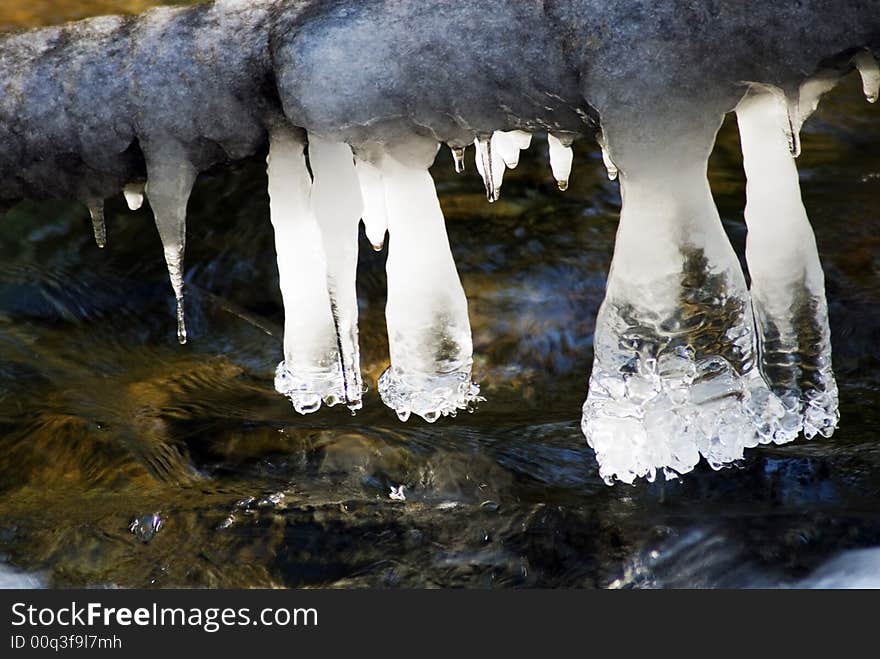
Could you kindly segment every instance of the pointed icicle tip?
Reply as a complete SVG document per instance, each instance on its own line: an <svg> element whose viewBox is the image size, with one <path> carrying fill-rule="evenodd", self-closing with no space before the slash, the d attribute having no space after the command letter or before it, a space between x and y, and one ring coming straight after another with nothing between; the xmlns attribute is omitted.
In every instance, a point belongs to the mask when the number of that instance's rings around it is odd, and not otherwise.
<svg viewBox="0 0 880 659"><path fill-rule="evenodd" d="M548 133L549 153L551 168L560 190L565 191L569 186L569 182L573 161L573 152L570 146L566 145L558 138Z"/></svg>
<svg viewBox="0 0 880 659"><path fill-rule="evenodd" d="M185 320L184 298L181 296L176 298L177 310L177 335L179 344L183 345L187 344L188 338Z"/></svg>
<svg viewBox="0 0 880 659"><path fill-rule="evenodd" d="M379 252L383 250L388 227L387 210L384 187L380 170L371 162L355 157L355 168L361 193L363 205L361 216L366 235L374 251Z"/></svg>
<svg viewBox="0 0 880 659"><path fill-rule="evenodd" d="M123 192L127 205L131 211L136 211L143 207L145 187L144 183L130 183L124 187Z"/></svg>
<svg viewBox="0 0 880 659"><path fill-rule="evenodd" d="M863 49L853 57L853 62L858 71L861 78L864 95L869 103L876 103L880 97L880 66L871 52L866 49Z"/></svg>
<svg viewBox="0 0 880 659"><path fill-rule="evenodd" d="M608 179L612 181L616 180L619 175L619 171L606 148L602 145L601 149L603 162L607 172Z"/></svg>
<svg viewBox="0 0 880 659"><path fill-rule="evenodd" d="M96 244L100 249L104 249L107 243L103 200L95 200L88 203L89 210Z"/></svg>
<svg viewBox="0 0 880 659"><path fill-rule="evenodd" d="M790 153L795 158L799 158L801 151L800 130L803 123L801 117L798 96L792 97L787 96L785 100L786 105L787 119L786 135L788 139Z"/></svg>
<svg viewBox="0 0 880 659"><path fill-rule="evenodd" d="M457 174L462 174L465 170L465 147L454 147L450 146L454 162L455 170Z"/></svg>

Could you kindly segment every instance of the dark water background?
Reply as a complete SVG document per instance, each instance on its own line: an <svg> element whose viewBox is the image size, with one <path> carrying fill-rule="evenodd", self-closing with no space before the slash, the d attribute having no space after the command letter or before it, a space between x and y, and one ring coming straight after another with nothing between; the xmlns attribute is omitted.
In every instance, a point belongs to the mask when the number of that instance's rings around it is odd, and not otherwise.
<svg viewBox="0 0 880 659"><path fill-rule="evenodd" d="M677 482L606 487L578 426L592 358L592 331L613 247L620 198L593 144L578 144L571 189L558 193L546 160L546 142L536 141L518 169L508 174L500 203L487 205L470 150L467 175L456 176L445 148L434 169L459 270L470 301L478 378L488 399L476 413L430 425L416 419L404 425L378 401L374 381L388 363L384 319L384 258L363 241L359 278L362 359L370 391L358 416L334 408L303 419L272 389L273 370L280 359L283 317L261 159L202 178L190 204L187 277L191 342L183 348L176 343L172 297L150 211L128 212L121 196L108 202L109 249L95 247L86 210L78 205L24 203L9 213L0 232L0 560L50 586L200 587L353 586L581 587L790 585L820 578L823 564L848 550L880 546L880 363L880 108L865 103L854 75L849 76L805 127L799 171L827 276L836 371L841 389L842 426L833 439L751 451L742 463L718 473L703 465ZM726 122L711 162L711 182L728 233L742 253L744 186L735 121ZM153 2L4 2L0 17L4 27L49 23L110 10L139 10ZM846 553L836 566L880 579L880 558ZM391 486L405 485L406 502L390 499Z"/></svg>

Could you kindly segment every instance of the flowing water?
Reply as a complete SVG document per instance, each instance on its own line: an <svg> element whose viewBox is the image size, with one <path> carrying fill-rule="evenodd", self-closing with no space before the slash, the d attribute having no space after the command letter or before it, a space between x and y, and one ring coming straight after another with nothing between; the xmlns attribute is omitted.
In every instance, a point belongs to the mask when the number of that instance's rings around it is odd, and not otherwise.
<svg viewBox="0 0 880 659"><path fill-rule="evenodd" d="M72 203L22 203L6 216L0 236L0 559L0 585L167 587L546 586L595 587L834 585L878 584L880 567L871 547L880 546L880 377L880 108L865 103L855 76L849 76L805 127L799 173L826 274L842 422L834 438L753 450L736 466L716 472L704 464L677 481L606 487L578 426L592 361L592 335L610 261L620 204L618 184L608 180L598 146L577 142L569 189L561 194L547 162L547 141L537 138L517 169L506 174L502 199L489 206L469 148L465 175L456 175L452 155L444 148L433 168L456 260L468 298L474 341L474 373L486 398L477 411L429 424L413 416L405 425L380 401L375 382L389 364L385 319L385 258L362 233L358 280L361 359L367 393L356 417L340 406L301 418L272 385L281 355L283 314L266 190L265 156L201 177L190 205L187 266L189 344L177 343L174 303L150 209L130 212L121 195L106 204L107 249L96 248L87 208ZM727 119L710 164L711 182L726 230L741 256L745 246L745 183L735 120ZM61 21L109 11L139 11L154 1L3 2L0 23L6 29Z"/></svg>

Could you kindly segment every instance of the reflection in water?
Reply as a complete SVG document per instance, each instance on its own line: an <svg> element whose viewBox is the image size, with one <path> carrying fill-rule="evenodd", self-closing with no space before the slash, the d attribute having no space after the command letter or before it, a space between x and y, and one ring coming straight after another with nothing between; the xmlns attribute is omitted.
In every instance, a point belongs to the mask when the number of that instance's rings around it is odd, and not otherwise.
<svg viewBox="0 0 880 659"><path fill-rule="evenodd" d="M592 357L593 320L604 295L620 203L616 184L608 181L600 151L578 142L568 192L562 196L542 154L550 147L539 140L504 177L504 196L489 206L479 177L457 177L447 151L432 169L469 308L476 375L488 400L479 410L433 426L414 418L403 427L372 386L357 417L338 407L300 418L271 386L279 359L284 317L274 261L265 168L258 158L231 171L201 178L191 199L187 278L189 344L183 348L168 336L169 302L164 264L141 256L160 249L148 209L129 213L122 197L107 202L108 250L96 248L86 208L64 204L21 204L6 217L0 243L0 551L18 574L42 574L50 585L191 586L624 586L800 584L840 550L880 545L880 453L876 445L880 327L874 309L879 300L877 202L880 186L877 109L865 105L853 76L828 98L804 132L800 179L826 272L844 422L834 441L761 448L719 474L702 465L678 481L606 488L572 412L580 406ZM364 381L374 384L389 364L384 315L387 247L377 254L361 234L358 297ZM724 228L743 258L744 181L736 126L727 121L710 164L710 178ZM51 3L72 13L88 10L88 3ZM20 3L4 4L3 22ZM471 148L466 169L476 169Z"/></svg>

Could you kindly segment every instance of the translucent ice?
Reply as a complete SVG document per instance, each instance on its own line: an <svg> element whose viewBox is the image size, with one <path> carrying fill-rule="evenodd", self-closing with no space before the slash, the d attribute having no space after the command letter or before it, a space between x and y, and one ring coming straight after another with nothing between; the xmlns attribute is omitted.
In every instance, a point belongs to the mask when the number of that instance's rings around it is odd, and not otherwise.
<svg viewBox="0 0 880 659"><path fill-rule="evenodd" d="M98 247L102 249L106 247L106 231L103 200L90 201L88 205L95 241Z"/></svg>
<svg viewBox="0 0 880 659"><path fill-rule="evenodd" d="M309 160L314 178L311 197L313 211L322 235L327 271L327 284L340 353L345 392L344 402L352 411L362 407L363 384L361 376L358 337L358 308L356 288L356 275L358 255L359 226L364 206L361 194L361 185L355 167L352 150L347 144L329 141L309 134Z"/></svg>
<svg viewBox="0 0 880 659"><path fill-rule="evenodd" d="M188 200L197 174L196 169L186 158L181 147L177 145L163 145L152 154L147 163L148 179L146 186L146 194L152 208L157 228L162 242L170 279L177 303L178 341L185 345L187 338L184 311L184 259L186 236L186 213Z"/></svg>
<svg viewBox="0 0 880 659"><path fill-rule="evenodd" d="M363 201L362 219L367 237L376 252L383 248L388 228L387 210L385 200L385 193L380 172L372 163L367 160L356 158L356 169Z"/></svg>
<svg viewBox="0 0 880 659"><path fill-rule="evenodd" d="M787 427L802 428L808 439L819 433L828 438L839 421L837 388L832 370L830 334L823 274L813 233L802 202L797 171L779 124L784 112L777 95L761 90L752 90L736 109L747 181L747 203L745 213L748 229L746 254L752 283L751 292L759 336L762 374L785 406Z"/></svg>
<svg viewBox="0 0 880 659"><path fill-rule="evenodd" d="M337 337L327 286L327 271L321 232L311 206L312 181L306 163L302 138L287 129L277 128L271 133L268 163L268 178L271 220L274 228L280 284L285 310L284 359L277 367L275 385L277 390L289 398L298 413L305 414L317 411L323 402L331 406L344 400L345 394Z"/></svg>
<svg viewBox="0 0 880 659"><path fill-rule="evenodd" d="M475 143L477 152L476 159L476 164L478 172L484 181L488 202L493 203L500 198L500 191L505 171L505 163L498 150L495 146L495 142L494 138L476 138Z"/></svg>
<svg viewBox="0 0 880 659"><path fill-rule="evenodd" d="M492 141L492 147L500 157L508 169L515 169L518 165L521 151L529 148L532 138L531 134L523 131L497 131L493 134Z"/></svg>
<svg viewBox="0 0 880 659"><path fill-rule="evenodd" d="M123 192L126 202L130 210L135 211L139 210L142 206L144 201L144 194L145 188L143 183L130 183L124 187Z"/></svg>
<svg viewBox="0 0 880 659"><path fill-rule="evenodd" d="M404 420L415 414L430 422L468 408L479 400L479 387L472 383L472 340L465 295L454 264L436 191L428 169L436 153L436 145L416 144L384 155L377 163L384 185L388 216L390 243L387 265L388 297L386 313L392 366L380 378L379 389L382 400Z"/></svg>

